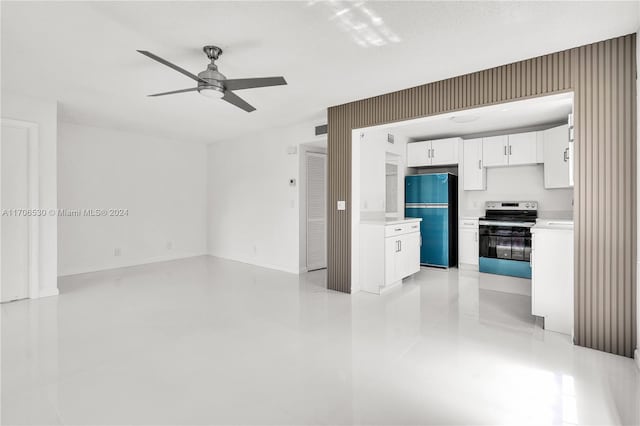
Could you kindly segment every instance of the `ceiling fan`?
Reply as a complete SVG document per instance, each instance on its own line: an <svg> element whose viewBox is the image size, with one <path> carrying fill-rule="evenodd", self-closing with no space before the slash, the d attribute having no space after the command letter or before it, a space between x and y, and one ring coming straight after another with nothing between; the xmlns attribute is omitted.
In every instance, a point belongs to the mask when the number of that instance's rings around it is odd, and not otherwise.
<svg viewBox="0 0 640 426"><path fill-rule="evenodd" d="M219 72L215 62L222 53L222 49L216 46L208 45L203 47L203 50L211 62L208 64L207 69L195 75L184 69L148 51L142 50L136 50L140 53L187 76L198 83L197 87L166 92L148 95L152 97L181 93L197 91L204 96L214 98L220 98L242 109L247 112L253 112L255 108L237 95L232 91L254 88L283 85L288 84L283 77L248 78L244 79L227 79L224 75Z"/></svg>

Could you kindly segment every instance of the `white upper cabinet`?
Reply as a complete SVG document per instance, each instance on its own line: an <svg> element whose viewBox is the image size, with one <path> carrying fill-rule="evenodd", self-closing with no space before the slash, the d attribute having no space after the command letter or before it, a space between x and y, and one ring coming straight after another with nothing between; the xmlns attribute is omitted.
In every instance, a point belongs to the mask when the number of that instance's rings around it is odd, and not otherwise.
<svg viewBox="0 0 640 426"><path fill-rule="evenodd" d="M407 167L415 167L426 166L431 165L431 141L425 141L423 142L416 142L407 144Z"/></svg>
<svg viewBox="0 0 640 426"><path fill-rule="evenodd" d="M541 162L542 152L540 145L540 141L536 131L516 134L496 136L483 138L483 159L485 167L508 166L512 166L534 164Z"/></svg>
<svg viewBox="0 0 640 426"><path fill-rule="evenodd" d="M482 138L463 140L463 190L486 190L486 170L483 163L483 141Z"/></svg>
<svg viewBox="0 0 640 426"><path fill-rule="evenodd" d="M508 136L502 135L503 136L498 136L483 138L482 148L483 156L483 162L485 167L504 166L508 165Z"/></svg>
<svg viewBox="0 0 640 426"><path fill-rule="evenodd" d="M459 161L458 156L458 147L460 142L460 138L450 138L446 139L435 140L431 141L432 157L431 165L443 165L458 164Z"/></svg>
<svg viewBox="0 0 640 426"><path fill-rule="evenodd" d="M573 153L570 146L568 125L563 125L543 131L543 136L544 178L545 188L567 188L573 186L572 175L572 164L573 160L572 155Z"/></svg>
<svg viewBox="0 0 640 426"><path fill-rule="evenodd" d="M430 141L415 142L407 144L407 167L419 167L437 165L447 165L458 164L458 148L461 138L450 138Z"/></svg>
<svg viewBox="0 0 640 426"><path fill-rule="evenodd" d="M508 161L509 165L518 165L537 164L537 143L536 132L528 132L526 133L521 133L510 135L508 137Z"/></svg>

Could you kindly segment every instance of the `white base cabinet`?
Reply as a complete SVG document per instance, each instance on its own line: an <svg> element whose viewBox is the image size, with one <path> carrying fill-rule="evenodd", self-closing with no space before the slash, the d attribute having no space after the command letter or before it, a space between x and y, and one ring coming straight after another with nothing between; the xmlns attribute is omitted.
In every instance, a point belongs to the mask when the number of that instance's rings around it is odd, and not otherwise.
<svg viewBox="0 0 640 426"><path fill-rule="evenodd" d="M360 275L361 287L363 291L379 294L402 282L402 279L420 271L420 248L421 244L420 227L420 219L407 219L390 223L381 222L361 223L360 228Z"/></svg>
<svg viewBox="0 0 640 426"><path fill-rule="evenodd" d="M463 219L459 221L458 263L461 264L479 266L479 226L478 219Z"/></svg>
<svg viewBox="0 0 640 426"><path fill-rule="evenodd" d="M532 237L531 264L532 268L532 314L544 318L544 328L548 330L573 335L573 289L574 285L573 274L573 254L574 250L573 225L571 221L540 221L531 229Z"/></svg>

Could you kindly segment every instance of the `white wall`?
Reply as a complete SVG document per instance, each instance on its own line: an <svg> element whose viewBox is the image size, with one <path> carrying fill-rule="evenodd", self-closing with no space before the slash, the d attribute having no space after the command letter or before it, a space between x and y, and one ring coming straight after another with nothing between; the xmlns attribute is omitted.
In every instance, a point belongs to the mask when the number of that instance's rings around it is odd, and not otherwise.
<svg viewBox="0 0 640 426"><path fill-rule="evenodd" d="M298 184L300 180L298 152L289 155L287 148L315 140L314 126L322 123L314 121L286 128L274 129L247 137L208 145L207 153L208 175L208 251L211 255L299 274L300 221ZM296 178L296 186L289 186L289 178Z"/></svg>
<svg viewBox="0 0 640 426"><path fill-rule="evenodd" d="M59 230L59 275L66 275L198 255L206 254L206 145L167 140L128 132L66 123L60 123L59 132L58 204L60 209L102 209L119 208L128 209L128 217L60 217L58 222ZM120 248L121 256L115 256L115 248Z"/></svg>
<svg viewBox="0 0 640 426"><path fill-rule="evenodd" d="M56 159L57 141L57 101L42 100L10 94L3 91L2 96L2 117L7 118L38 123L39 130L39 209L56 209L57 205L56 175L57 165ZM57 220L55 216L40 217L39 226L39 262L40 296L54 295L58 293L57 286Z"/></svg>
<svg viewBox="0 0 640 426"><path fill-rule="evenodd" d="M539 216L544 217L555 217L559 216L571 218L573 207L573 189L544 189L543 165L529 165L528 166L498 167L487 168L487 182L485 191L460 191L460 197L459 216L484 216L484 202L489 201L502 201L506 200L523 201L529 200L538 201L539 205ZM462 175L459 180L460 189L462 187ZM461 166L458 172L462 172Z"/></svg>
<svg viewBox="0 0 640 426"><path fill-rule="evenodd" d="M636 347L635 356L637 365L640 369L640 290L640 259L637 265L637 276L638 276L636 285L637 307L636 311L637 327L637 334ZM636 34L637 60L637 64L640 64L640 27ZM640 138L640 108L636 107L638 115L637 121L638 129L636 133L637 138ZM639 204L637 209L640 213L640 172L637 176L638 180L638 194L637 198ZM637 101L640 105L640 82L637 78ZM640 237L636 240L638 245L637 250L637 255L640 255ZM640 149L637 149L637 165L640 164ZM638 7L638 14L640 20L640 4ZM640 229L637 225L636 229ZM640 225L640 220L637 219Z"/></svg>
<svg viewBox="0 0 640 426"><path fill-rule="evenodd" d="M397 195L399 210L396 216L404 217L404 173L406 169L406 146L408 138L402 135L394 134L395 138L394 144L387 143L387 137L389 130L384 127L378 126L372 128L358 129L352 130L352 159L351 200L346 200L352 204L351 215L351 292L355 293L361 290L360 275L361 262L360 243L360 221L365 220L384 220L386 215L386 161L391 153L398 162L399 184Z"/></svg>

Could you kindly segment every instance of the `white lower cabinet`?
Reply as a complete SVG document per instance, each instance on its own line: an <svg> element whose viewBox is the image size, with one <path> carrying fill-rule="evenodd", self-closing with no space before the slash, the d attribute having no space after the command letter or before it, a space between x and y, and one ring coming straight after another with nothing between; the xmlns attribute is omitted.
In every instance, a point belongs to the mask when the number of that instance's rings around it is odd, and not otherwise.
<svg viewBox="0 0 640 426"><path fill-rule="evenodd" d="M420 229L420 219L409 219L405 222L389 224L381 223L364 223L360 225L360 279L361 289L368 292L379 294L397 284L401 283L402 279L420 271L420 248L421 244Z"/></svg>
<svg viewBox="0 0 640 426"><path fill-rule="evenodd" d="M459 222L458 262L462 264L479 266L479 230L478 219L464 219Z"/></svg>
<svg viewBox="0 0 640 426"><path fill-rule="evenodd" d="M573 289L574 285L573 274L573 253L574 249L573 226L571 221L541 221L531 228L532 238L531 262L532 270L532 314L544 318L544 329L571 335L573 334Z"/></svg>

